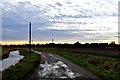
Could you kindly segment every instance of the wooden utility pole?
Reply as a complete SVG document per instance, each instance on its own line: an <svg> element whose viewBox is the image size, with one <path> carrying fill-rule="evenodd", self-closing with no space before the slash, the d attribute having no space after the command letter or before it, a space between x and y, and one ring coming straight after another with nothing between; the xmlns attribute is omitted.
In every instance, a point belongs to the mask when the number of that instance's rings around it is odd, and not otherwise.
<svg viewBox="0 0 120 80"><path fill-rule="evenodd" d="M52 43L54 43L54 39L52 39Z"/></svg>
<svg viewBox="0 0 120 80"><path fill-rule="evenodd" d="M31 22L29 22L29 51L31 54L31 39L32 41L31 37L32 39L31 34Z"/></svg>

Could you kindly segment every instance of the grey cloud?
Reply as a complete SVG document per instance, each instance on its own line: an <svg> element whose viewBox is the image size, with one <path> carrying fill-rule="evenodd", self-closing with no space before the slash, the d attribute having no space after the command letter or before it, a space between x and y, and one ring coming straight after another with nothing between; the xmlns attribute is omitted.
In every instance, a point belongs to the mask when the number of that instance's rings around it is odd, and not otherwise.
<svg viewBox="0 0 120 80"><path fill-rule="evenodd" d="M68 1L69 2L65 2L68 4L72 4L72 3Z"/></svg>
<svg viewBox="0 0 120 80"><path fill-rule="evenodd" d="M88 34L82 31L80 31L80 34L75 34L71 33L75 30L71 31L73 30L66 31L68 30L40 30L38 31L33 33L33 39L36 39L41 40L39 39L47 40L51 40L51 38L53 38L57 40L67 39L66 40L77 38L75 39L79 38L80 39L82 37L84 37L84 35ZM39 36L38 37L38 35L39 35Z"/></svg>
<svg viewBox="0 0 120 80"><path fill-rule="evenodd" d="M29 20L32 21L33 21L32 28L33 28L33 32L37 32L36 31L34 24L41 27L48 26L52 23L49 23L49 20L45 17L41 15L43 14L39 15L39 13L42 11L36 11L39 9L34 9L36 8L31 6L33 5L29 4L31 7L26 8L26 3L22 2L19 2L19 3L15 8L8 11L4 10L6 9L3 10L2 23L3 29L2 27L3 32L2 37L3 35L3 40L14 40L12 39L17 40L25 40L23 39L27 40L28 32L28 24ZM11 8L11 6L14 7L10 4L5 5L8 6ZM27 8L32 8L32 10L30 10ZM24 15L25 13L25 17Z"/></svg>
<svg viewBox="0 0 120 80"><path fill-rule="evenodd" d="M55 5L62 6L63 6L60 2L56 2Z"/></svg>
<svg viewBox="0 0 120 80"><path fill-rule="evenodd" d="M28 5L32 5L31 2L25 1L27 2L18 2L19 4Z"/></svg>
<svg viewBox="0 0 120 80"><path fill-rule="evenodd" d="M69 24L70 26L73 24L84 25L89 24L91 23L83 22L70 22L56 21L59 19L65 18L69 20L69 18L76 18L74 19L81 18L79 19L88 18L93 18L93 16L97 17L106 15L107 17L112 16L116 16L118 12L114 11L105 12L105 14L104 14L104 10L99 12L96 11L99 11L99 6L93 6L92 4L86 3L85 4L89 6L91 6L94 8L85 8L84 6L82 7L79 5L74 4L74 6L70 1L66 2L64 3L66 4L60 3L62 2L57 2L53 5L51 4L45 4L47 5L42 4L34 5L30 2L20 2L16 4L18 5L14 5L6 2L7 3L3 3L2 7L3 11L2 17L3 23L3 40L11 39L18 39L16 40L26 39L27 41L28 23L30 21L32 21L32 25L33 39L37 39L50 40L51 38L55 38L59 40L60 39L67 39L84 40L90 39L85 36L89 36L92 38L89 40L93 40L92 39L93 34L87 33L89 31L94 31L96 30L86 29L82 29L78 31L78 34L72 33L74 30L71 29L67 30L49 30L48 27L53 27L54 24L59 23ZM77 13L72 15L70 14L66 14L62 13L62 9L64 9L64 5L65 5L77 12ZM105 37L100 34L97 34L95 38L95 40L106 39L110 38L111 36L109 37ZM52 12L56 11L59 14L55 15L54 13L48 14L50 11ZM57 20L51 22L49 21L52 18ZM102 36L97 36L97 35L101 35ZM117 36L112 36L112 37L116 37ZM99 2L98 4L101 2L97 1ZM57 26L59 26L58 24ZM77 31L76 29L75 31Z"/></svg>
<svg viewBox="0 0 120 80"><path fill-rule="evenodd" d="M25 31L21 30L17 29L18 30L13 29L5 28L7 29L3 28L2 31L3 31L2 36L2 40L27 40L28 33L26 29L26 31L24 30Z"/></svg>

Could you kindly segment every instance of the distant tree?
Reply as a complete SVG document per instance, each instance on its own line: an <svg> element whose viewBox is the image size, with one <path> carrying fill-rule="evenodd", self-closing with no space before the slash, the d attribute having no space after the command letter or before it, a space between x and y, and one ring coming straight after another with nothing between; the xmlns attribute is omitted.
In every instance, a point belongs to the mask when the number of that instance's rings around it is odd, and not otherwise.
<svg viewBox="0 0 120 80"><path fill-rule="evenodd" d="M85 45L89 45L89 43L85 43Z"/></svg>
<svg viewBox="0 0 120 80"><path fill-rule="evenodd" d="M80 44L78 40L76 43L73 44Z"/></svg>
<svg viewBox="0 0 120 80"><path fill-rule="evenodd" d="M110 45L113 44L115 44L115 41L111 41Z"/></svg>
<svg viewBox="0 0 120 80"><path fill-rule="evenodd" d="M110 42L109 47L116 47L117 45L116 46L115 41L111 41L111 44Z"/></svg>

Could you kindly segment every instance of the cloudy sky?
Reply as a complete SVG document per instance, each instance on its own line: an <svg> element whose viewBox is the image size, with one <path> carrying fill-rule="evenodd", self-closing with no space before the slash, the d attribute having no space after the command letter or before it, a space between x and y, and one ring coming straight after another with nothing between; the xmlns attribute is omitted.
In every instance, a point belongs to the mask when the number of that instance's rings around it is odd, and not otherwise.
<svg viewBox="0 0 120 80"><path fill-rule="evenodd" d="M2 35L3 43L27 43L28 37L28 26L29 22L32 22L32 38L34 43L39 43L37 42L43 43L47 43L51 42L52 38L54 39L56 43L66 43L64 42L73 43L79 41L83 43L88 42L109 42L114 41L118 42L118 1L120 0L2 0L2 5L1 3L2 11Z"/></svg>

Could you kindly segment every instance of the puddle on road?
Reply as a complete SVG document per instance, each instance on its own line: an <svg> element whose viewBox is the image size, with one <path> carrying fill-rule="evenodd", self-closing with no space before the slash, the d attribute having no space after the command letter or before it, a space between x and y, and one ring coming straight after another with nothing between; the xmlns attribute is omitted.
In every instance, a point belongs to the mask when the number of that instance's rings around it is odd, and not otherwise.
<svg viewBox="0 0 120 80"><path fill-rule="evenodd" d="M48 54L52 57L55 57L51 54Z"/></svg>
<svg viewBox="0 0 120 80"><path fill-rule="evenodd" d="M68 66L61 61L55 62L57 63L49 64L48 63L46 60L44 64L40 64L40 65L43 69L39 72L39 77L44 78L74 78L79 77L79 74L78 73L74 73L70 70L69 70Z"/></svg>
<svg viewBox="0 0 120 80"><path fill-rule="evenodd" d="M17 62L18 64L19 60L23 59L24 56L19 55L19 50L15 50L17 51L11 51L8 58L1 60L0 61L0 71L2 71L8 68L13 65L14 66Z"/></svg>
<svg viewBox="0 0 120 80"><path fill-rule="evenodd" d="M32 50L34 51L34 52L41 55L41 52Z"/></svg>

